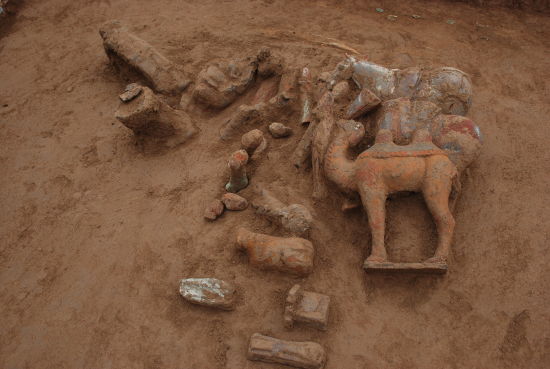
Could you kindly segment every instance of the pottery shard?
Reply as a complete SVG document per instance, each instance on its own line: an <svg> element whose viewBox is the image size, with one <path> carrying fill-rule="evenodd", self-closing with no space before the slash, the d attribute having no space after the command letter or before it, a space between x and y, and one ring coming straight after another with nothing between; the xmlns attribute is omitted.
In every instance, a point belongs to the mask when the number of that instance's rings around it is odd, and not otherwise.
<svg viewBox="0 0 550 369"><path fill-rule="evenodd" d="M295 322L301 322L305 324L321 330L327 330L328 315L330 300L329 296L309 291L303 291L300 285L296 284L290 290L287 296L284 315L285 326L290 329Z"/></svg>
<svg viewBox="0 0 550 369"><path fill-rule="evenodd" d="M227 209L237 211L246 209L248 205L248 201L244 198L236 194L232 193L227 193L223 195L221 200Z"/></svg>
<svg viewBox="0 0 550 369"><path fill-rule="evenodd" d="M124 102L127 102L132 100L136 97L142 92L143 88L139 84L135 83L130 83L132 84L127 85L125 89L125 92L120 95L119 96L120 100Z"/></svg>
<svg viewBox="0 0 550 369"><path fill-rule="evenodd" d="M180 294L188 301L192 303L226 310L230 310L234 309L235 297L235 289L233 285L225 281L213 278L190 278L186 279L182 279L180 283Z"/></svg>
<svg viewBox="0 0 550 369"><path fill-rule="evenodd" d="M275 122L270 124L268 128L271 135L275 138L281 138L290 136L292 133L292 129L279 122Z"/></svg>
<svg viewBox="0 0 550 369"><path fill-rule="evenodd" d="M255 333L251 337L247 355L249 360L261 361L271 363L277 363L305 369L318 369L323 367L326 361L326 354L322 346L314 342L302 342L286 341Z"/></svg>
<svg viewBox="0 0 550 369"><path fill-rule="evenodd" d="M347 110L346 114L348 119L355 119L373 109L381 103L381 99L375 94L367 88L363 88L359 94L355 99L350 105Z"/></svg>
<svg viewBox="0 0 550 369"><path fill-rule="evenodd" d="M224 209L224 205L221 201L216 199L211 202L207 207L205 211L204 217L209 220L214 220L218 218L223 213Z"/></svg>

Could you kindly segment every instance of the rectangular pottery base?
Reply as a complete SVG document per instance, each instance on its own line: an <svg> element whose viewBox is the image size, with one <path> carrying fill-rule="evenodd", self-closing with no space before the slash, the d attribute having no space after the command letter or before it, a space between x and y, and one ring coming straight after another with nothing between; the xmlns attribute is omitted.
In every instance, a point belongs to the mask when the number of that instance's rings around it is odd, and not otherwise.
<svg viewBox="0 0 550 369"><path fill-rule="evenodd" d="M363 267L367 272L402 273L415 273L438 274L446 274L448 267L446 263L405 263L383 262L373 262L365 261Z"/></svg>

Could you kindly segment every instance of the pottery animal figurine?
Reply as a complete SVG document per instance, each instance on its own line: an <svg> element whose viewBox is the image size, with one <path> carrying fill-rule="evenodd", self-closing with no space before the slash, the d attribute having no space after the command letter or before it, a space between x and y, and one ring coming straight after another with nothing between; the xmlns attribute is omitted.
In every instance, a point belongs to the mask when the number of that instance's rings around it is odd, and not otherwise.
<svg viewBox="0 0 550 369"><path fill-rule="evenodd" d="M363 152L354 160L348 158L348 148L358 145L365 133L363 125L353 121L338 121L339 131L329 147L325 159L324 170L328 179L338 185L340 189L349 194L358 193L367 214L372 237L372 251L367 262L387 262L387 254L384 243L385 227L385 203L388 195L402 191L421 192L436 223L438 234L438 243L434 256L427 260L428 263L446 263L455 225L455 220L449 208L449 198L454 188L456 190L457 169L444 150L433 144L428 130L422 129L415 132L410 144L401 146L394 143L392 131L383 128L377 133L374 145Z"/></svg>

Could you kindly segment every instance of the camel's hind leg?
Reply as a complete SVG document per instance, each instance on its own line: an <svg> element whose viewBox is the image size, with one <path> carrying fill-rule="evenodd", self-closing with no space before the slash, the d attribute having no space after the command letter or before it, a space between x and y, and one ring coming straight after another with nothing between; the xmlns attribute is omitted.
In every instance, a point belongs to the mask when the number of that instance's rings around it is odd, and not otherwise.
<svg viewBox="0 0 550 369"><path fill-rule="evenodd" d="M438 232L438 244L434 256L426 261L430 262L446 262L449 252L455 225L455 220L449 208L449 198L452 187L452 182L456 174L456 167L445 157L436 156L426 158L428 171L422 190L423 195L428 208L433 216Z"/></svg>
<svg viewBox="0 0 550 369"><path fill-rule="evenodd" d="M387 255L384 243L385 231L385 204L387 196L386 192L382 190L369 188L362 188L360 191L361 199L368 216L368 220L371 232L372 240L372 249L371 254L367 259L367 261L381 262L387 260Z"/></svg>

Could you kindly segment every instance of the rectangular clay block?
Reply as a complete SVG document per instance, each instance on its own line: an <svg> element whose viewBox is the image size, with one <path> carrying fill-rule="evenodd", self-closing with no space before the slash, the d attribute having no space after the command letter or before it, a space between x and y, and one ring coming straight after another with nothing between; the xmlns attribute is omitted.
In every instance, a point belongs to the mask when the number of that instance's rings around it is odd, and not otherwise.
<svg viewBox="0 0 550 369"><path fill-rule="evenodd" d="M324 350L318 343L312 342L303 342L285 341L255 333L251 338L247 356L249 360L253 360L287 365L305 369L319 369L324 366L326 359L326 355Z"/></svg>
<svg viewBox="0 0 550 369"><path fill-rule="evenodd" d="M312 292L304 291L301 300L295 309L294 320L302 322L319 329L323 330L327 330L328 315L328 311L330 300L329 296Z"/></svg>
<svg viewBox="0 0 550 369"><path fill-rule="evenodd" d="M365 261L363 268L368 272L375 272L398 273L416 273L439 274L445 274L448 268L446 263L411 263L375 262L371 262Z"/></svg>

